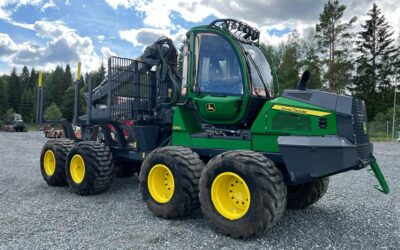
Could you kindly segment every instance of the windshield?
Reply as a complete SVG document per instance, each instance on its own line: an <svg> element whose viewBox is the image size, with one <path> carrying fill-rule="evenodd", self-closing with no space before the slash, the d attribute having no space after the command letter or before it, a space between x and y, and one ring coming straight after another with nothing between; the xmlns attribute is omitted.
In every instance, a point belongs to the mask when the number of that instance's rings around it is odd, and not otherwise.
<svg viewBox="0 0 400 250"><path fill-rule="evenodd" d="M17 121L21 120L21 115L17 114L14 115L14 120L19 120Z"/></svg>
<svg viewBox="0 0 400 250"><path fill-rule="evenodd" d="M206 33L206 34L198 34L200 44L196 53L197 63L197 80L200 92L233 95L243 95L243 82L239 60L232 46L226 39L219 35Z"/></svg>
<svg viewBox="0 0 400 250"><path fill-rule="evenodd" d="M258 96L267 96L266 91L268 91L270 96L274 95L272 89L273 85L273 78L271 74L271 69L269 64L266 58L261 49L253 45L247 44L242 44L243 47L248 54L252 59L248 58L251 74L251 81L252 85L251 87L253 95Z"/></svg>

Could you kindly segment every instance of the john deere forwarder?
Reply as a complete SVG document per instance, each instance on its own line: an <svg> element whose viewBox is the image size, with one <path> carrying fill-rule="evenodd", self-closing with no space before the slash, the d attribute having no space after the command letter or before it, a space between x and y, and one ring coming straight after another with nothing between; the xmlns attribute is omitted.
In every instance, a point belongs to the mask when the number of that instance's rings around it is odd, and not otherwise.
<svg viewBox="0 0 400 250"><path fill-rule="evenodd" d="M38 122L63 125L67 139L51 140L44 145L41 155L40 168L45 181L51 186L70 185L73 191L81 195L95 194L107 190L117 172L123 175L139 173L141 194L148 207L155 215L165 218L174 218L186 215L200 205L204 214L220 231L233 237L248 237L259 233L275 224L287 208L296 209L305 208L318 201L327 191L329 181L328 176L347 171L361 169L370 165L381 186L381 192L388 193L389 189L372 153L373 149L367 134L367 120L364 102L353 97L306 89L306 83L310 74L306 71L302 76L297 90L284 90L282 96L273 98L278 86L276 71L268 54L259 44L259 31L242 22L231 19L219 19L207 25L193 28L187 33L180 59L171 40L165 37L159 39L136 60L114 57L108 59L108 78L99 86L93 89L90 82L86 95L87 114L78 117L80 77L76 82L74 124L81 126L82 139L76 139L69 121L43 121L43 86L39 85ZM133 122L133 126L128 126L127 120Z"/></svg>

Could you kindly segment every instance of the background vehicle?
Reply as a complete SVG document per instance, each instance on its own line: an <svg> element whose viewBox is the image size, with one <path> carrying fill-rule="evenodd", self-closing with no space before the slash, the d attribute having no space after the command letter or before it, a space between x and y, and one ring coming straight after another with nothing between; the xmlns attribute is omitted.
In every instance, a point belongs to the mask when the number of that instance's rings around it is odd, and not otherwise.
<svg viewBox="0 0 400 250"><path fill-rule="evenodd" d="M23 120L22 121L22 117L20 114L12 113L4 122L4 124L2 128L3 131L12 132L27 132L27 128Z"/></svg>
<svg viewBox="0 0 400 250"><path fill-rule="evenodd" d="M187 33L179 63L176 49L170 39L163 37L147 48L141 56L135 60L113 57L108 60L108 77L98 88L92 89L90 80L86 96L87 114L78 118L79 72L76 86L74 123L81 126L82 140L76 139L71 124L65 121L44 121L42 116L43 102L43 86L39 85L38 123L58 124L63 126L67 139L49 141L44 145L41 156L41 172L48 185L69 185L77 194L86 195L102 192L109 187L118 169L125 169L128 175L138 171L142 196L148 207L155 215L165 218L175 218L188 214L200 204L204 214L220 231L233 237L248 237L259 233L275 224L287 208L298 209L307 207L318 201L327 191L330 176L342 172L361 169L370 166L378 179L384 193L388 193L389 189L374 157L366 126L367 119L364 102L353 97L306 89L309 72L305 72L301 78L297 90L284 90L282 97L273 97L279 85L273 63L265 50L259 44L259 31L242 22L231 19L219 19L207 25L193 28ZM128 129L125 120L134 121Z"/></svg>

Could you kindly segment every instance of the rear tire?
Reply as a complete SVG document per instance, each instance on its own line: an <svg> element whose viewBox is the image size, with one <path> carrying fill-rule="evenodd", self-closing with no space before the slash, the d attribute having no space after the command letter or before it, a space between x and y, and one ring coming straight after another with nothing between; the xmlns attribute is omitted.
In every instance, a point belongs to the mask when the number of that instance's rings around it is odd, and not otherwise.
<svg viewBox="0 0 400 250"><path fill-rule="evenodd" d="M288 209L302 209L308 207L316 202L321 199L326 192L328 188L329 184L329 177L323 178L318 178L310 182L294 186L288 186L287 205Z"/></svg>
<svg viewBox="0 0 400 250"><path fill-rule="evenodd" d="M74 141L67 139L61 140L51 140L47 141L43 148L41 152L40 163L40 167L41 173L44 179L49 186L66 186L67 184L65 172L65 163L68 152L74 145L75 143ZM47 158L45 156L47 152Z"/></svg>
<svg viewBox="0 0 400 250"><path fill-rule="evenodd" d="M89 195L102 192L108 189L111 184L115 174L112 154L109 147L102 143L94 141L84 141L86 142L81 142L71 149L67 157L66 168L65 166L67 181L74 192L80 195Z"/></svg>
<svg viewBox="0 0 400 250"><path fill-rule="evenodd" d="M198 207L199 203L198 198L198 185L201 173L204 166L198 155L189 148L172 146L168 146L155 149L147 156L142 164L139 177L140 183L140 188L144 202L146 202L148 209L157 216L164 218L175 218L185 216ZM158 187L157 183L163 183ZM159 171L160 175L155 173ZM163 186L165 181L165 188Z"/></svg>
<svg viewBox="0 0 400 250"><path fill-rule="evenodd" d="M247 238L263 232L264 230L273 226L284 213L286 205L286 186L280 171L273 162L260 153L244 150L237 150L235 151L228 151L216 156L209 161L202 173L200 181L200 201L202 210L205 215L212 224L223 233L234 238ZM227 176L226 182L221 180Z"/></svg>

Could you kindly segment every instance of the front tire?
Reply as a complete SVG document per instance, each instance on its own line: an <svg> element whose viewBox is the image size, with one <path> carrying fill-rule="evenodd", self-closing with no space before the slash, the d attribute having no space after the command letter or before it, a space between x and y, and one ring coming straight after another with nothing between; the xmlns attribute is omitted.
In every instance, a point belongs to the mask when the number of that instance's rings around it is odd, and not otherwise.
<svg viewBox="0 0 400 250"><path fill-rule="evenodd" d="M245 238L253 236L262 232L266 229L274 225L283 214L286 206L286 187L281 173L274 163L263 155L252 151L239 150L225 152L212 158L206 166L200 178L200 200L202 211L211 223L218 229L224 233L234 238Z"/></svg>
<svg viewBox="0 0 400 250"><path fill-rule="evenodd" d="M65 172L65 163L67 155L69 150L74 146L75 142L71 140L67 139L61 140L51 140L47 141L43 148L41 152L40 163L40 167L41 173L44 179L49 186L66 186L67 184Z"/></svg>
<svg viewBox="0 0 400 250"><path fill-rule="evenodd" d="M310 182L298 185L292 186L288 186L287 205L288 209L302 209L310 206L320 200L326 192L328 188L329 184L329 177L323 178L318 178Z"/></svg>
<svg viewBox="0 0 400 250"><path fill-rule="evenodd" d="M102 192L108 189L111 184L115 174L112 154L109 147L102 143L94 141L84 141L86 142L81 142L71 149L67 157L66 166L66 175L68 183L74 192L80 195L89 195Z"/></svg>
<svg viewBox="0 0 400 250"><path fill-rule="evenodd" d="M140 183L140 188L144 202L146 202L148 209L158 217L167 218L175 218L185 216L198 207L198 185L201 173L204 166L198 155L188 148L172 146L157 148L147 156L142 164L139 177Z"/></svg>

